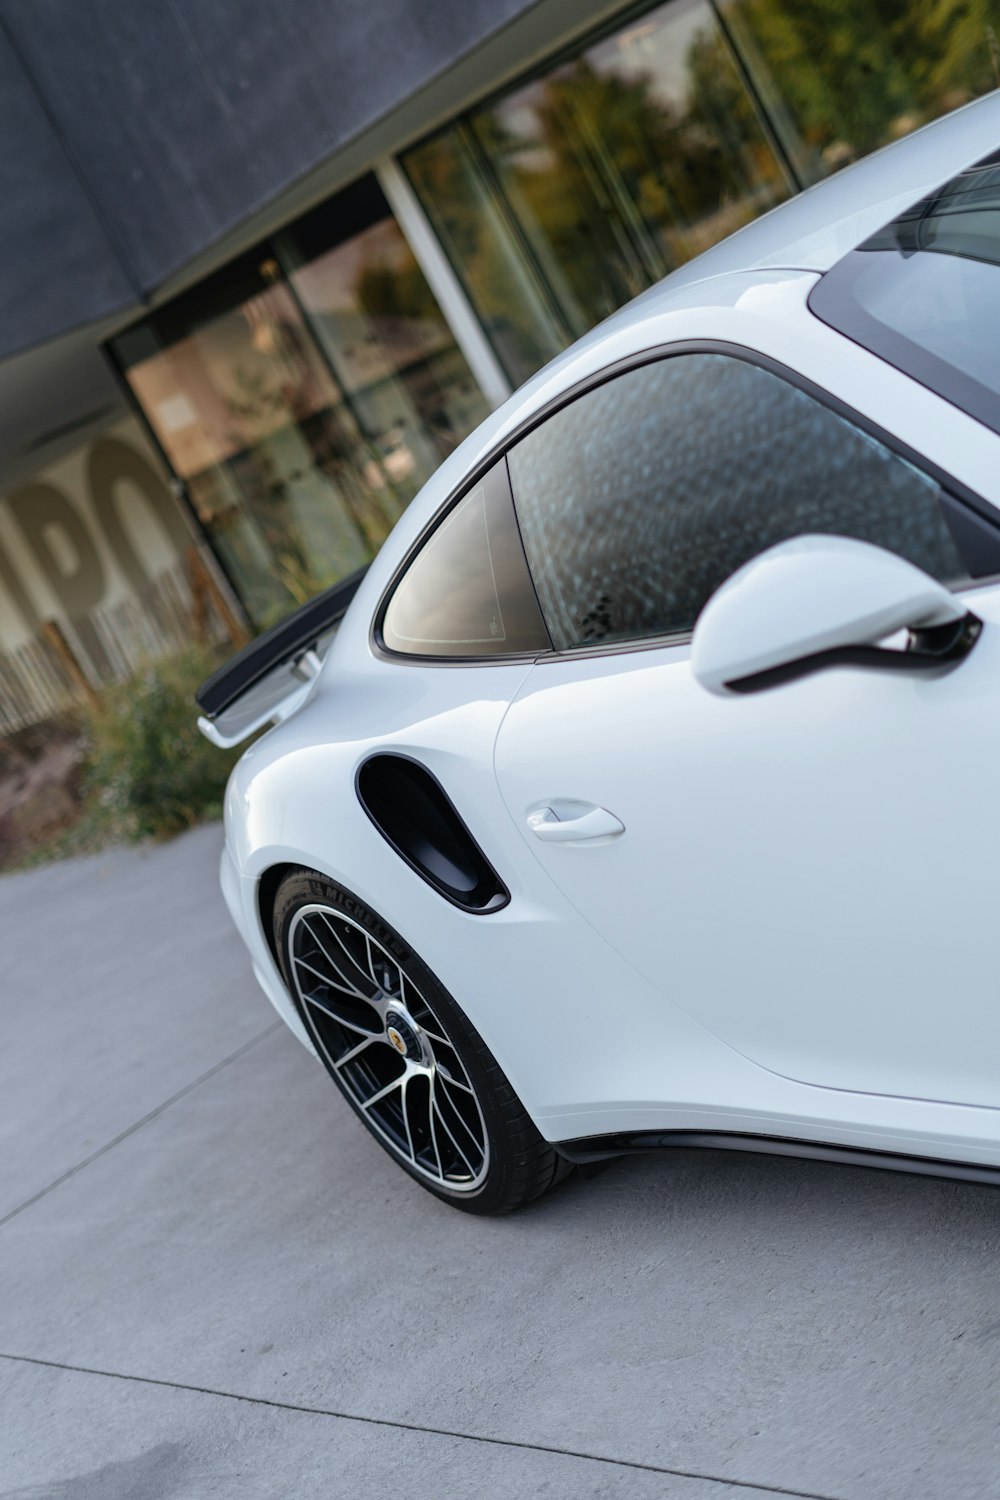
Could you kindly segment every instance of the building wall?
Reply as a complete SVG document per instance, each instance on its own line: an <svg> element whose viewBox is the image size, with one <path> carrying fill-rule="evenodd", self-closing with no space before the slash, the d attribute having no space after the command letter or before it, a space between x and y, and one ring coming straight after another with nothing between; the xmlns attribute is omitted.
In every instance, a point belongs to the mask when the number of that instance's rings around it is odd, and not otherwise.
<svg viewBox="0 0 1000 1500"><path fill-rule="evenodd" d="M30 83L0 11L0 251L3 274L0 278L0 358L88 319L97 318L135 301L134 293L86 189L75 172L44 105Z"/></svg>
<svg viewBox="0 0 1000 1500"><path fill-rule="evenodd" d="M0 239L5 263L0 300L0 356L143 298L176 270L395 105L531 5L531 0L299 0L285 5L269 0L172 0L0 0Z"/></svg>

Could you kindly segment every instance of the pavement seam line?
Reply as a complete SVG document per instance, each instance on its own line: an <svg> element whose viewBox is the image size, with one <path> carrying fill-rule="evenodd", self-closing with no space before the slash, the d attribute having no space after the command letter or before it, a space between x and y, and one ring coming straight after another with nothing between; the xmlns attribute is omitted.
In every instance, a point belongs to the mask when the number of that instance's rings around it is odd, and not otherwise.
<svg viewBox="0 0 1000 1500"><path fill-rule="evenodd" d="M763 1483L680 1469L527 1441L468 1433L421 1424L363 1415L205 1387L190 1383L100 1369L0 1351L0 1360L211 1396L274 1409L423 1434L446 1437L475 1443L549 1454L697 1481L720 1484L759 1493L787 1497L791 1500L838 1500L838 1497Z"/></svg>
<svg viewBox="0 0 1000 1500"><path fill-rule="evenodd" d="M230 1054L223 1058L110 1140L81 1160L58 1177L0 1218L0 1228L142 1128L201 1085L283 1026L284 1022L278 1019Z"/></svg>

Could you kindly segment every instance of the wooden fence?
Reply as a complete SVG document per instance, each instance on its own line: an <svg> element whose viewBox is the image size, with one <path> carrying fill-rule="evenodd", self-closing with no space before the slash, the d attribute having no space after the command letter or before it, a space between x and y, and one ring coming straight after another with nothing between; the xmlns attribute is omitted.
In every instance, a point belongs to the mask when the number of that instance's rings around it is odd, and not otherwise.
<svg viewBox="0 0 1000 1500"><path fill-rule="evenodd" d="M193 546L185 557L159 575L144 596L131 595L116 604L90 612L77 628L47 620L37 634L20 646L0 655L0 735L9 734L50 718L98 696L101 686L127 679L143 662L175 653L194 642L242 645L248 636L198 549Z"/></svg>

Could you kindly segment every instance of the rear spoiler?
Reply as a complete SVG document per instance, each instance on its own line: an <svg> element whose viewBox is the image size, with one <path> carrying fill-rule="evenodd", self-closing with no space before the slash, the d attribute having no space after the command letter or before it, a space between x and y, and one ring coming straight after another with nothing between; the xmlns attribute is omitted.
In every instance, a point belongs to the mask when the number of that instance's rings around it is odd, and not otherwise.
<svg viewBox="0 0 1000 1500"><path fill-rule="evenodd" d="M194 696L202 712L197 726L211 742L225 749L237 744L268 722L285 719L306 700L321 664L314 648L322 637L339 626L367 571L367 565L320 593L237 652L200 686Z"/></svg>

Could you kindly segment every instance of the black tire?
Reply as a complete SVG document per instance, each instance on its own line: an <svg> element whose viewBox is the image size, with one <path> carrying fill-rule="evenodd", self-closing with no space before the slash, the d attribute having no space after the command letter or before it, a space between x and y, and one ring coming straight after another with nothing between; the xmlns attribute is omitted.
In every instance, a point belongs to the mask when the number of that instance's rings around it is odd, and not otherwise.
<svg viewBox="0 0 1000 1500"><path fill-rule="evenodd" d="M349 892L316 872L303 869L288 873L277 890L273 920L274 939L287 989L325 1067L369 1132L409 1175L435 1196L463 1211L485 1215L506 1213L538 1198L571 1170L539 1133L489 1050L464 1013L415 952L388 924ZM362 992L356 999L342 987L350 985ZM403 1068L397 1084L391 1080L397 1067ZM481 1162L474 1143L482 1136Z"/></svg>

